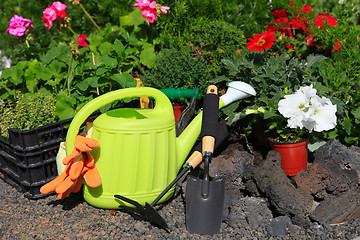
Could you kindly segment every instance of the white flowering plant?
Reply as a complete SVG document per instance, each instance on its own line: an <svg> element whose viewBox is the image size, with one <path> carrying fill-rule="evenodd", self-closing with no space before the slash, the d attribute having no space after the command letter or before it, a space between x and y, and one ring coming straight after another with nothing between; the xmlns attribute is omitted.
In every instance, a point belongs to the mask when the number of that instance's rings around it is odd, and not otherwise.
<svg viewBox="0 0 360 240"><path fill-rule="evenodd" d="M332 104L331 99L324 97L317 96L317 90L311 85L309 86L302 86L294 94L288 94L288 89L284 89L286 94L278 103L277 110L272 112L261 107L256 110L247 110L246 114L258 113L263 115L264 119L268 121L268 132L272 139L279 142L294 142L308 137L310 133L327 131L335 128L337 120L336 114L337 110L336 104Z"/></svg>

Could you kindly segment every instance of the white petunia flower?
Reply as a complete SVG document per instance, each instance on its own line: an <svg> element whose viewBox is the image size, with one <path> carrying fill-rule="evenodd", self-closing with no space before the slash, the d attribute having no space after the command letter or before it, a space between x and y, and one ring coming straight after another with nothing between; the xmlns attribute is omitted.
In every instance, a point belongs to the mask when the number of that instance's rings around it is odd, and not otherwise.
<svg viewBox="0 0 360 240"><path fill-rule="evenodd" d="M284 96L284 99L280 100L278 104L278 111L286 118L288 118L288 122L287 126L290 128L298 128L302 129L304 127L310 132L315 131L320 132L326 130L330 130L336 126L336 105L333 105L329 99L324 97L322 98L316 95L316 89L314 89L312 85L304 87L301 87L296 93Z"/></svg>
<svg viewBox="0 0 360 240"><path fill-rule="evenodd" d="M319 132L326 131L332 129L336 126L337 117L336 116L337 107L331 103L330 99L323 97L321 98L317 96L313 98L312 97L311 102L314 107L314 112L310 119L315 122L313 129L314 131Z"/></svg>
<svg viewBox="0 0 360 240"><path fill-rule="evenodd" d="M310 98L315 95L316 97L316 89L312 89L312 85L308 87L301 87L296 93L284 96L284 99L280 100L278 104L278 109L281 114L288 119L288 127L295 128L299 127L300 129L304 127L303 125L303 121L309 109L310 105Z"/></svg>
<svg viewBox="0 0 360 240"><path fill-rule="evenodd" d="M306 97L306 98L310 99L311 97L316 96L317 90L313 88L313 87L312 83L310 86L300 87L298 91L296 92L302 92Z"/></svg>

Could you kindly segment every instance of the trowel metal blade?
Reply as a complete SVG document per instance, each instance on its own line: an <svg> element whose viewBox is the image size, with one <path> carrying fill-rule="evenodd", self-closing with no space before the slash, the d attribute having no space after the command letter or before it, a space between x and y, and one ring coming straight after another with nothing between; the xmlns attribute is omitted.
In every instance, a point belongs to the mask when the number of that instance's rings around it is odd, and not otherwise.
<svg viewBox="0 0 360 240"><path fill-rule="evenodd" d="M203 180L195 177L190 174L187 181L186 194L186 224L187 228L190 233L195 233L205 235L210 235L217 234L220 230L222 219L224 204L225 182L224 178L220 178L209 182L209 194L205 199L202 195L202 190Z"/></svg>

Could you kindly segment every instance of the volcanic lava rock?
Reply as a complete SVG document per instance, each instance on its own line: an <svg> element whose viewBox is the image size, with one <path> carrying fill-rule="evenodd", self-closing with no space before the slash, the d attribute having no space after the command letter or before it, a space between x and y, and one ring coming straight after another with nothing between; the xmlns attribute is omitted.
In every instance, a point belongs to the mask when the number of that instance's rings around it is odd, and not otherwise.
<svg viewBox="0 0 360 240"><path fill-rule="evenodd" d="M270 151L267 156L265 161L263 161L259 166L250 166L247 171L246 175L247 179L245 185L247 186L247 190L256 195L257 194L265 195L273 209L277 214L290 217L293 223L302 226L308 226L310 222L309 215L311 212L313 202L313 198L308 190L300 189L296 188L291 182L291 179L288 178L281 167L281 155L274 151Z"/></svg>
<svg viewBox="0 0 360 240"><path fill-rule="evenodd" d="M314 160L312 164L309 164L307 168L297 174L294 179L299 188L308 190L314 198L319 204L311 214L311 218L316 221L322 223L336 223L348 220L355 217L353 213L360 205L360 201L359 180L358 173L360 169L360 159L359 155L336 140L330 140L323 146L314 152Z"/></svg>
<svg viewBox="0 0 360 240"><path fill-rule="evenodd" d="M354 152L352 148L348 148L335 140L330 140L312 154L309 155L312 160L306 168L293 177L287 177L281 167L281 155L274 151L270 151L267 156L266 160L257 165L249 165L244 180L247 191L254 196L259 196L267 198L274 215L288 216L293 223L306 228L311 222L315 221L322 224L329 223L341 223L355 219L360 217L360 196L358 172L360 172L360 156L359 152Z"/></svg>

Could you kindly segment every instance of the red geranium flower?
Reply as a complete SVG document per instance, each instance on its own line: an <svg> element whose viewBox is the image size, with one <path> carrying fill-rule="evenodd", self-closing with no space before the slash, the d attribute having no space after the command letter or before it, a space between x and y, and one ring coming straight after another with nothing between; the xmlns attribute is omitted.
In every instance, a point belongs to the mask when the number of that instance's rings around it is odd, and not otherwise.
<svg viewBox="0 0 360 240"><path fill-rule="evenodd" d="M323 27L325 22L327 22L329 26L329 27L334 26L338 24L337 21L337 19L333 17L328 14L324 13L319 13L321 14L318 14L315 20L315 25L321 27Z"/></svg>
<svg viewBox="0 0 360 240"><path fill-rule="evenodd" d="M286 35L286 36L293 37L290 26L289 21L287 17L281 17L275 20L267 27L267 31L275 33L278 32L280 32Z"/></svg>
<svg viewBox="0 0 360 240"><path fill-rule="evenodd" d="M248 40L251 41L247 43L247 47L249 51L253 52L255 50L259 52L263 52L264 49L268 49L271 48L274 42L275 40L276 42L275 34L272 32L271 32L268 31L263 33L254 35L253 38L249 38Z"/></svg>
<svg viewBox="0 0 360 240"><path fill-rule="evenodd" d="M338 37L337 40L335 44L334 49L335 50L339 52L340 52L340 47L341 47Z"/></svg>
<svg viewBox="0 0 360 240"><path fill-rule="evenodd" d="M292 49L294 46L290 44L285 43L285 47L289 49Z"/></svg>
<svg viewBox="0 0 360 240"><path fill-rule="evenodd" d="M314 10L314 9L309 6L305 4L304 4L303 8L300 8L299 11L302 11L304 13L309 13Z"/></svg>
<svg viewBox="0 0 360 240"><path fill-rule="evenodd" d="M275 10L272 14L275 18L286 17L287 17L287 13L286 10L282 9L278 10Z"/></svg>
<svg viewBox="0 0 360 240"><path fill-rule="evenodd" d="M84 40L88 37L85 35L81 34L80 36L79 34L78 40L78 44L82 47L87 47L88 45L88 43Z"/></svg>
<svg viewBox="0 0 360 240"><path fill-rule="evenodd" d="M293 18L290 23L291 27L296 29L300 29L303 31L300 33L306 32L306 30L309 25L307 19L308 18ZM298 34L298 31L297 32Z"/></svg>

